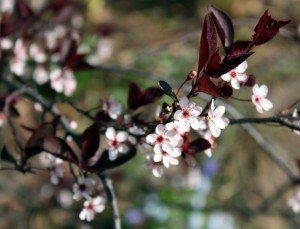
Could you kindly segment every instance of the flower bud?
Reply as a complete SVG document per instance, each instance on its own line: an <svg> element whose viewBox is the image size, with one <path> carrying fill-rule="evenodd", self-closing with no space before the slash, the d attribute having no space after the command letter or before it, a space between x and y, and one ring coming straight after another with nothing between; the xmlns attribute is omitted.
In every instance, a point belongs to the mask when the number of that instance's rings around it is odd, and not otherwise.
<svg viewBox="0 0 300 229"><path fill-rule="evenodd" d="M187 80L191 80L195 78L197 76L197 72L195 70L191 70L193 71L190 71L187 77Z"/></svg>

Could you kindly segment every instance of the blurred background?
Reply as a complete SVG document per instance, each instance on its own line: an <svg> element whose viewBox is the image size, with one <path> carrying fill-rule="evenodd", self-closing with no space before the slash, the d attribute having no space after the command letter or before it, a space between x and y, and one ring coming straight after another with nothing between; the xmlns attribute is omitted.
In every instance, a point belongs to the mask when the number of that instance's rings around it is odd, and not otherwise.
<svg viewBox="0 0 300 229"><path fill-rule="evenodd" d="M79 85L71 99L80 106L87 109L94 107L99 103L99 99L112 96L126 108L127 84L132 81L138 83L142 88L157 85L157 81L162 79L178 86L185 78L188 72L197 68L198 51L201 25L209 4L220 8L233 18L236 39L250 39L256 22L267 8L274 18L284 20L293 19L272 41L260 47L255 48L255 53L248 61L249 67L247 71L256 75L258 84L265 84L269 86L269 98L274 104L273 110L260 116L252 104L235 101L225 101L234 106L244 117L264 117L276 115L300 98L299 90L300 86L300 33L300 0L209 0L133 0L129 1L115 0L86 0L87 6L84 13L84 24L90 35L85 37L85 42L100 49L98 58L102 61L98 71L86 71L74 72ZM300 228L298 216L287 206L286 201L296 193L297 189L293 187L284 192L278 199L276 195L289 180L285 173L276 165L240 126L229 126L217 141L217 147L211 159L202 154L197 155L198 167L188 168L184 163L167 171L161 179L153 177L150 170L145 169L144 156L138 154L135 159L121 167L109 172L115 186L121 213L123 228L149 229L273 229ZM113 228L109 207L102 213L91 223L80 221L78 216L83 203L72 203L72 180L67 176L56 186L51 186L48 173L25 175L12 171L1 171L0 180L0 228L43 228L72 229ZM266 125L254 125L264 139L297 175L296 159L300 158L300 144L299 137L286 128ZM68 106L61 104L62 113L67 114L69 118L77 121L79 125L77 129L79 133L90 123ZM251 87L234 93L236 98L251 98ZM274 197L267 211L257 209L271 197ZM31 0L31 5L38 8L43 1ZM155 113L155 107L149 107L149 112ZM28 117L28 122L34 122L32 117Z"/></svg>

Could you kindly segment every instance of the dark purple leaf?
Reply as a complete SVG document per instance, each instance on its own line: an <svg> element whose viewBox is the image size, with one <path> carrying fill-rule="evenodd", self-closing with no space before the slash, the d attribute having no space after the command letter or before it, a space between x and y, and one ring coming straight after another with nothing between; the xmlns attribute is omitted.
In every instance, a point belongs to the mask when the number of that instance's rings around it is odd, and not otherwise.
<svg viewBox="0 0 300 229"><path fill-rule="evenodd" d="M100 138L99 127L97 123L93 124L84 131L81 137L82 155L82 159L85 164L88 160L90 158L94 156L99 147L100 142Z"/></svg>
<svg viewBox="0 0 300 229"><path fill-rule="evenodd" d="M255 34L253 36L253 44L257 46L262 44L270 40L278 33L280 28L291 22L291 20L285 21L278 21L274 19L269 15L268 14L268 10L266 10L259 20L254 30L255 32Z"/></svg>
<svg viewBox="0 0 300 229"><path fill-rule="evenodd" d="M87 168L85 168L89 171L92 171L100 173L108 169L111 169L120 166L128 161L133 158L136 154L136 150L135 148L131 148L126 154L123 154L119 156L116 160L112 161L109 160L108 151L104 151L101 157L96 164L91 167Z"/></svg>
<svg viewBox="0 0 300 229"><path fill-rule="evenodd" d="M255 75L250 74L248 77L247 82L246 80L245 86L249 86L250 87L254 86L256 83L256 79Z"/></svg>
<svg viewBox="0 0 300 229"><path fill-rule="evenodd" d="M27 19L34 16L34 15L33 11L30 8L28 4L27 4L25 0L17 0L15 4L16 4L16 8L19 16L21 18L27 18Z"/></svg>
<svg viewBox="0 0 300 229"><path fill-rule="evenodd" d="M139 106L139 102L137 98L140 96L141 92L140 88L134 83L130 83L129 85L128 100L127 98L128 107L131 109L137 109Z"/></svg>
<svg viewBox="0 0 300 229"><path fill-rule="evenodd" d="M226 85L219 87L219 88L222 94L222 97L227 98L231 97L233 93L233 91L232 87L228 85Z"/></svg>
<svg viewBox="0 0 300 229"><path fill-rule="evenodd" d="M223 97L222 93L218 87L213 83L209 77L210 76L205 75L201 77L198 82L198 92L202 92L211 95L215 97Z"/></svg>
<svg viewBox="0 0 300 229"><path fill-rule="evenodd" d="M192 141L189 145L189 154L195 154L210 148L211 146L212 145L208 142L209 141L203 138L197 138L196 140Z"/></svg>
<svg viewBox="0 0 300 229"><path fill-rule="evenodd" d="M217 34L216 29L212 18L208 15L207 14L203 23L201 36L200 41L199 59L198 62L198 73L206 66L212 54L216 52L217 48Z"/></svg>
<svg viewBox="0 0 300 229"><path fill-rule="evenodd" d="M228 15L226 14L222 11L210 5L208 8L208 10L211 14L214 22L216 26L217 32L221 40L223 46L226 52L229 50L233 42L234 34L234 30L232 22Z"/></svg>

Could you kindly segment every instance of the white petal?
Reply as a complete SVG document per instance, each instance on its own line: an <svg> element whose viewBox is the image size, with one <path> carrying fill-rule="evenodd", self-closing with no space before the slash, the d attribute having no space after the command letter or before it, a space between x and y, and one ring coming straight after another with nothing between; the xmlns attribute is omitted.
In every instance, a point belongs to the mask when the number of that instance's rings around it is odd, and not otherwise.
<svg viewBox="0 0 300 229"><path fill-rule="evenodd" d="M176 131L172 130L168 131L167 131L164 136L169 139L174 137L176 135Z"/></svg>
<svg viewBox="0 0 300 229"><path fill-rule="evenodd" d="M112 150L109 150L109 160L112 161L113 161L117 158L118 154L118 150L114 149L110 149Z"/></svg>
<svg viewBox="0 0 300 229"><path fill-rule="evenodd" d="M193 116L199 116L201 114L202 110L202 108L198 106L194 106L196 107L193 107L193 109L191 109L189 113Z"/></svg>
<svg viewBox="0 0 300 229"><path fill-rule="evenodd" d="M153 161L157 163L158 162L162 161L162 155L160 154L154 154L153 159Z"/></svg>
<svg viewBox="0 0 300 229"><path fill-rule="evenodd" d="M127 153L129 149L127 145L123 144L120 144L118 148L118 151L121 153Z"/></svg>
<svg viewBox="0 0 300 229"><path fill-rule="evenodd" d="M198 117L194 117L189 119L189 123L192 129L193 128L194 130L198 130L200 127L200 121Z"/></svg>
<svg viewBox="0 0 300 229"><path fill-rule="evenodd" d="M247 61L242 62L239 66L236 67L236 71L239 73L244 73L246 70L248 66L248 65Z"/></svg>
<svg viewBox="0 0 300 229"><path fill-rule="evenodd" d="M169 168L169 162L167 158L165 157L163 157L162 160L163 165L167 168Z"/></svg>
<svg viewBox="0 0 300 229"><path fill-rule="evenodd" d="M231 84L234 89L239 90L240 88L240 84L238 80L234 78L231 80Z"/></svg>
<svg viewBox="0 0 300 229"><path fill-rule="evenodd" d="M162 146L162 150L170 154L174 149L174 147L169 143L163 143Z"/></svg>
<svg viewBox="0 0 300 229"><path fill-rule="evenodd" d="M179 102L181 108L184 109L189 107L189 101L187 97L182 97Z"/></svg>
<svg viewBox="0 0 300 229"><path fill-rule="evenodd" d="M227 73L221 76L221 78L225 81L230 81L231 77L230 73L231 72Z"/></svg>
<svg viewBox="0 0 300 229"><path fill-rule="evenodd" d="M252 89L253 95L257 96L258 94L259 96L259 88L258 84L255 84Z"/></svg>
<svg viewBox="0 0 300 229"><path fill-rule="evenodd" d="M220 117L224 115L225 111L225 106L217 106L213 113L214 116L216 117Z"/></svg>
<svg viewBox="0 0 300 229"><path fill-rule="evenodd" d="M261 85L259 91L260 98L261 97L266 97L268 93L268 87L265 85Z"/></svg>
<svg viewBox="0 0 300 229"><path fill-rule="evenodd" d="M178 159L174 158L170 156L165 159L167 160L169 164L176 165L180 164L179 163Z"/></svg>
<svg viewBox="0 0 300 229"><path fill-rule="evenodd" d="M155 132L157 133L155 134L162 135L165 131L165 126L163 124L159 124L156 128Z"/></svg>
<svg viewBox="0 0 300 229"><path fill-rule="evenodd" d="M178 120L182 119L182 110L177 110L174 114L174 119L176 120Z"/></svg>
<svg viewBox="0 0 300 229"><path fill-rule="evenodd" d="M154 165L152 169L152 172L155 177L161 177L163 174L163 167L159 165Z"/></svg>
<svg viewBox="0 0 300 229"><path fill-rule="evenodd" d="M177 157L181 156L182 153L180 148L174 148L174 149L171 153L170 155L173 157Z"/></svg>
<svg viewBox="0 0 300 229"><path fill-rule="evenodd" d="M146 136L146 142L151 143L152 144L156 142L157 135L155 134L150 134Z"/></svg>
<svg viewBox="0 0 300 229"><path fill-rule="evenodd" d="M221 130L215 126L213 122L209 121L208 124L209 124L209 128L211 132L212 135L217 138L218 137L220 136Z"/></svg>
<svg viewBox="0 0 300 229"><path fill-rule="evenodd" d="M114 128L113 127L109 127L108 129L107 127L107 130L105 134L106 138L110 140L115 140L116 134L116 132Z"/></svg>
<svg viewBox="0 0 300 229"><path fill-rule="evenodd" d="M127 132L123 131L119 132L116 136L116 140L119 142L123 142L126 141L128 136Z"/></svg>
<svg viewBox="0 0 300 229"><path fill-rule="evenodd" d="M240 82L245 82L248 78L249 77L245 74L241 73L237 75L237 80Z"/></svg>
<svg viewBox="0 0 300 229"><path fill-rule="evenodd" d="M87 215L87 211L84 209L80 212L79 217L81 220L85 220L85 219Z"/></svg>
<svg viewBox="0 0 300 229"><path fill-rule="evenodd" d="M261 105L263 108L264 109L267 111L273 108L273 104L268 99L264 99L261 101Z"/></svg>
<svg viewBox="0 0 300 229"><path fill-rule="evenodd" d="M156 144L153 149L156 154L162 154L161 144L160 146L160 144Z"/></svg>

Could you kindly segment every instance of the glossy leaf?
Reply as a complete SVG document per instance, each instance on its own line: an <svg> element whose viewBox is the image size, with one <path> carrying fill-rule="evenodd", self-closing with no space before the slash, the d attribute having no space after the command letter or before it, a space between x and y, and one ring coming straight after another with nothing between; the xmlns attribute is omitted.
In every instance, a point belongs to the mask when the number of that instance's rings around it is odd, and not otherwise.
<svg viewBox="0 0 300 229"><path fill-rule="evenodd" d="M227 14L211 5L207 8L210 13L216 26L217 32L221 40L223 46L226 52L228 52L233 42L234 34L234 30L233 25L231 20Z"/></svg>
<svg viewBox="0 0 300 229"><path fill-rule="evenodd" d="M266 10L259 20L254 30L255 32L255 34L253 36L253 44L257 46L258 45L260 45L270 40L278 33L280 28L291 22L291 20L285 21L278 21L274 19L269 15L268 14L268 10Z"/></svg>
<svg viewBox="0 0 300 229"><path fill-rule="evenodd" d="M197 138L197 139L191 142L190 141L189 148L189 153L191 154L195 154L210 148L211 146L212 145L208 142L209 141L203 138Z"/></svg>
<svg viewBox="0 0 300 229"><path fill-rule="evenodd" d="M200 41L200 46L198 64L198 74L207 64L207 63L212 55L216 52L217 48L217 34L216 29L214 23L212 19L209 15L206 15L206 16L203 23Z"/></svg>
<svg viewBox="0 0 300 229"><path fill-rule="evenodd" d="M160 80L158 84L158 85L164 94L170 97L174 100L176 101L177 99L177 97L175 93L174 93L172 88L166 81Z"/></svg>
<svg viewBox="0 0 300 229"><path fill-rule="evenodd" d="M81 137L82 155L82 159L85 163L87 162L89 158L93 157L97 151L99 147L100 142L100 138L99 127L97 123L93 124L84 131Z"/></svg>

